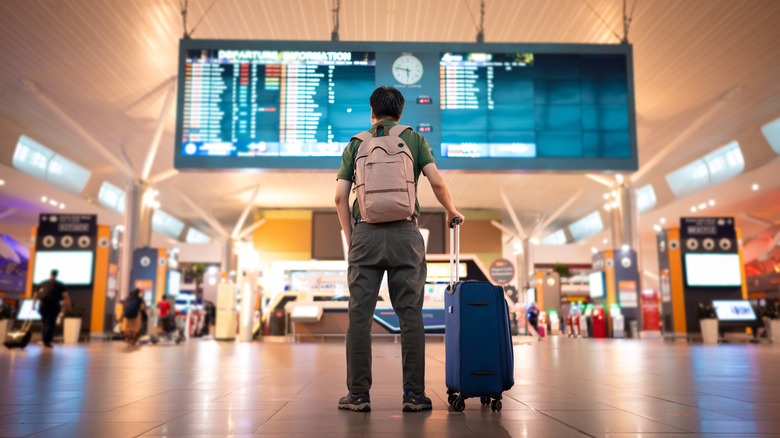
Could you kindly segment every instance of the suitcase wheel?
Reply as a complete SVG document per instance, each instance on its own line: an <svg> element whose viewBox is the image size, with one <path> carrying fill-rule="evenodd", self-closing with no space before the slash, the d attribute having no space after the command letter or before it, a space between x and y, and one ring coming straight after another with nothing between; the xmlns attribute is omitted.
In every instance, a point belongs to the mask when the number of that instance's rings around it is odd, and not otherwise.
<svg viewBox="0 0 780 438"><path fill-rule="evenodd" d="M480 397L480 401L482 406L486 406L490 404L490 397Z"/></svg>
<svg viewBox="0 0 780 438"><path fill-rule="evenodd" d="M502 401L500 400L493 400L491 404L491 410L493 411L500 412L502 409Z"/></svg>
<svg viewBox="0 0 780 438"><path fill-rule="evenodd" d="M465 399L460 395L456 397L455 398L455 399L451 406L457 412L461 412L465 410Z"/></svg>

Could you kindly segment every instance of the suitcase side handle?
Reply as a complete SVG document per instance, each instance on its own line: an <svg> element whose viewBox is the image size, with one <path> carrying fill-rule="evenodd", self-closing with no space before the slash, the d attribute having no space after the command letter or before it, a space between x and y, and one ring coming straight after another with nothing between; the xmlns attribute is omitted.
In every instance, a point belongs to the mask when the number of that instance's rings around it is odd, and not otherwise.
<svg viewBox="0 0 780 438"><path fill-rule="evenodd" d="M449 227L450 229L450 284L447 293L452 295L454 292L454 283L459 282L459 268L460 246L460 226L461 222L459 217L456 217Z"/></svg>

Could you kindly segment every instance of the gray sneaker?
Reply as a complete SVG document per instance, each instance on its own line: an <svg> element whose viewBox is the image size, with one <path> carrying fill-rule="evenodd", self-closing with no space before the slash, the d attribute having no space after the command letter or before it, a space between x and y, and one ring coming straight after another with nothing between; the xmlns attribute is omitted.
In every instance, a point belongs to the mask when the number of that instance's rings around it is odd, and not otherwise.
<svg viewBox="0 0 780 438"><path fill-rule="evenodd" d="M430 398L426 397L424 392L417 394L409 390L404 390L403 403L403 412L415 412L427 410L432 410L432 403Z"/></svg>
<svg viewBox="0 0 780 438"><path fill-rule="evenodd" d="M357 412L367 412L371 410L370 405L370 396L368 392L357 394L350 392L344 397L339 400L338 408L340 409L349 410Z"/></svg>

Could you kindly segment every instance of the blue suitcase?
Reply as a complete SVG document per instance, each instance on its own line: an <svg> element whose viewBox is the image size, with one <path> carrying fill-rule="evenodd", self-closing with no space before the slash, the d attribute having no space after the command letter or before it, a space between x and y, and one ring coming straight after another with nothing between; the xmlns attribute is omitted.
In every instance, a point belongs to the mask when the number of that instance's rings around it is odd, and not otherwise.
<svg viewBox="0 0 780 438"><path fill-rule="evenodd" d="M508 308L504 295L503 287L480 281L457 281L459 261L459 223L455 227L458 235L457 243L453 245L453 229L450 230L451 254L451 278L454 271L457 282L451 282L445 295L445 334L446 360L445 365L448 402L455 411L463 411L465 407L465 399L479 396L482 406L490 404L493 411L500 411L502 407L502 392L510 389L514 383L513 371L514 363ZM455 247L455 260L453 261L453 247Z"/></svg>

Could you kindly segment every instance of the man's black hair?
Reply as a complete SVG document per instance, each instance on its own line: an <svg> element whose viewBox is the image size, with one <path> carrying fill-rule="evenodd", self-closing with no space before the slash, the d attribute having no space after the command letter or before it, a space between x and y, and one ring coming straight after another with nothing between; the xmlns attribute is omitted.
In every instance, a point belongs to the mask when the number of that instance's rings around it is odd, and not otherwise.
<svg viewBox="0 0 780 438"><path fill-rule="evenodd" d="M403 110L405 100L400 91L392 87L387 87L383 86L376 89L372 94L370 98L370 105L374 113L375 119L391 119L397 122L400 118Z"/></svg>
<svg viewBox="0 0 780 438"><path fill-rule="evenodd" d="M52 269L50 274L51 276L56 278L57 277L59 272L58 271L57 269Z"/></svg>

